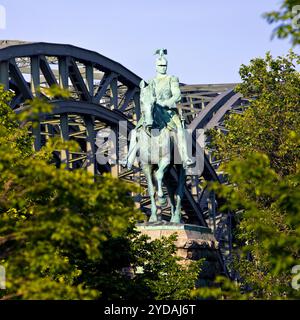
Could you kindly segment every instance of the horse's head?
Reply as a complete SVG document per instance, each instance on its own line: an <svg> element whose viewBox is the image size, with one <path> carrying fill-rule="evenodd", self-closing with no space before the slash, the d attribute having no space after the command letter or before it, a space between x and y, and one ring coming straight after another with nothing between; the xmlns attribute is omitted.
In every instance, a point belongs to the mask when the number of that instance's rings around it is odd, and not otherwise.
<svg viewBox="0 0 300 320"><path fill-rule="evenodd" d="M150 84L146 86L145 82L142 80L140 84L140 93L141 111L143 115L144 119L144 124L147 129L151 128L153 124L153 109L155 102L155 97L153 89Z"/></svg>

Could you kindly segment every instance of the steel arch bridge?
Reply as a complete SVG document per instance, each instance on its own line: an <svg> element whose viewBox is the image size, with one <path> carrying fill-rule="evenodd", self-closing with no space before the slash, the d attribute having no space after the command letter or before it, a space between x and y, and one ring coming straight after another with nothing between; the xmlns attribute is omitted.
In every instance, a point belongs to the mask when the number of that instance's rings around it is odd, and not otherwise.
<svg viewBox="0 0 300 320"><path fill-rule="evenodd" d="M140 116L139 95L139 84L142 79L120 64L95 52L70 45L50 43L31 43L16 41L0 41L0 81L6 89L12 90L15 95L11 103L11 108L17 112L25 106L27 100L41 95L54 105L53 113L41 115L39 125L32 130L35 140L34 146L37 151L52 137L59 136L66 140L76 140L80 146L80 152L73 152L59 151L54 154L58 163L65 163L69 169L84 168L96 175L100 175L104 172L110 172L115 176L131 182L137 182L141 187L139 195L133 195L137 204L145 214L150 214L150 200L147 195L147 183L142 173L137 167L130 170L125 169L118 165L99 165L96 160L97 146L95 142L97 131L109 127L119 136L118 125L119 121L126 121L128 130L132 129ZM211 156L212 150L207 149L204 158L204 169L201 177L192 175L187 177L183 202L183 220L188 223L211 227L223 250L223 258L229 255L231 248L231 216L218 213L219 198L213 192L209 192L204 186L204 181L224 181L222 173L218 171L219 163ZM179 106L182 110L189 128L193 133L193 146L196 146L196 130L217 127L224 131L223 120L229 112L242 112L247 105L247 101L238 93L234 92L235 84L206 85L191 85L181 84L182 100ZM52 100L38 88L47 88L55 84L70 91L71 97L67 99ZM170 216L170 207L161 208L161 214L166 217Z"/></svg>

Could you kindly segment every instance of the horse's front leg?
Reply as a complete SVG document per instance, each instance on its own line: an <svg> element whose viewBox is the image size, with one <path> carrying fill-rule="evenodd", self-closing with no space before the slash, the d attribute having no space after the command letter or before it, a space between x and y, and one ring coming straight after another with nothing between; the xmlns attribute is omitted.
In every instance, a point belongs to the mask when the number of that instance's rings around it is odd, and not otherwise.
<svg viewBox="0 0 300 320"><path fill-rule="evenodd" d="M164 158L159 161L158 168L155 174L155 175L157 181L157 185L158 201L161 206L165 206L167 204L167 200L165 196L164 195L162 187L163 183L163 178L166 171L170 163L169 159L168 158Z"/></svg>
<svg viewBox="0 0 300 320"><path fill-rule="evenodd" d="M151 165L147 164L144 164L142 168L147 181L148 187L148 191L151 202L151 215L149 219L149 222L157 222L158 220L157 213L157 209L155 201L155 194L154 185L152 179L151 169Z"/></svg>

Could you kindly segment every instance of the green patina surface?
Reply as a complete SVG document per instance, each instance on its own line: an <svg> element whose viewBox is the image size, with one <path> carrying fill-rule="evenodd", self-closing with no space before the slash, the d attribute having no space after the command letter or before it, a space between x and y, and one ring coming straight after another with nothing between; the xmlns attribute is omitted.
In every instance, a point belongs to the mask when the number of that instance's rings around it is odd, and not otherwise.
<svg viewBox="0 0 300 320"><path fill-rule="evenodd" d="M131 132L130 144L127 158L121 164L131 170L137 155L139 153L139 164L147 181L148 191L151 202L151 215L148 222L158 222L157 207L156 200L159 205L164 206L167 202L167 198L163 190L164 183L168 191L170 203L171 217L170 222L175 223L181 223L181 218L182 200L184 192L184 187L186 176L185 169L193 165L195 161L190 158L188 152L187 133L185 130L185 121L181 109L177 109L177 105L181 100L181 95L179 82L179 78L167 74L167 70L168 62L166 58L167 49L159 49L154 53L158 55L156 62L156 76L146 84L143 80L140 84L140 95L141 117L136 126ZM175 163L181 165L174 171L177 175L177 183L175 191L172 187L173 183L171 178L166 178L163 183L166 171ZM174 152L176 144L180 159L175 159ZM162 229L170 229L170 227L162 227ZM151 130L156 130L156 134Z"/></svg>

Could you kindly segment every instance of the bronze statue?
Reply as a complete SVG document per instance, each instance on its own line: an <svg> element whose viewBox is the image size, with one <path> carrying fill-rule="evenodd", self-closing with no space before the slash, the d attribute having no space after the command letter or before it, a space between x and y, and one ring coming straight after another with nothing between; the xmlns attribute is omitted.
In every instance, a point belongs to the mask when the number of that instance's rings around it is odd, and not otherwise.
<svg viewBox="0 0 300 320"><path fill-rule="evenodd" d="M155 189L157 189L158 203L163 207L167 202L162 189L164 179L169 194L172 216L170 222L180 223L181 217L181 203L185 180L185 169L193 165L193 160L189 157L188 152L184 120L176 105L181 100L181 96L178 77L167 75L167 60L165 56L167 53L166 49L160 49L155 52L159 56L156 60L156 76L148 82L148 85L142 80L140 86L141 117L131 135L129 151L126 161L121 164L131 168L139 151L139 161L148 183L148 190L151 201L151 214L149 222L155 222L158 220L157 213L157 208L155 200ZM170 171L173 167L177 175L177 186L172 185L170 177ZM181 161L174 161L174 146L177 146ZM151 178L154 173L155 179Z"/></svg>

